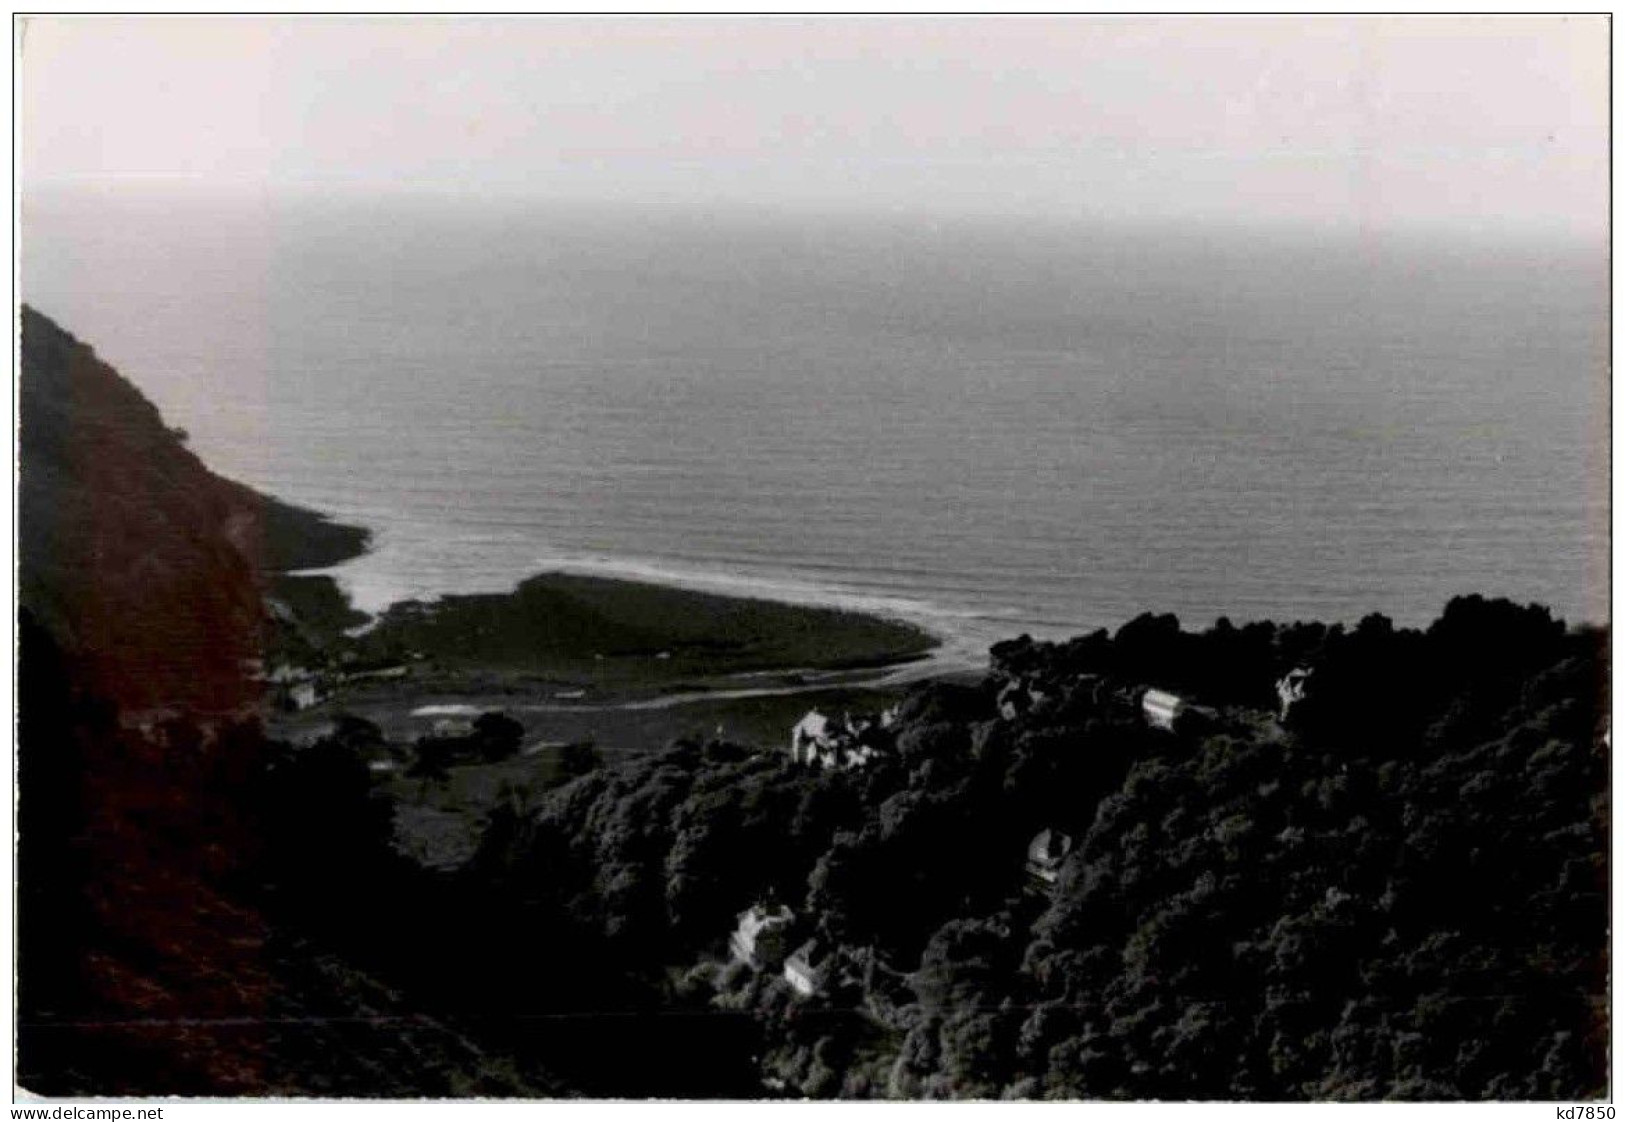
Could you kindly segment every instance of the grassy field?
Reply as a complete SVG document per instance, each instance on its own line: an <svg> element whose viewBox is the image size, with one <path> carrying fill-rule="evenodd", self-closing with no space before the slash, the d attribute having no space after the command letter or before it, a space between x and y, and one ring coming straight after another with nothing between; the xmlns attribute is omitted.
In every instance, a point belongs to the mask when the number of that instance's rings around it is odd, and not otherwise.
<svg viewBox="0 0 1625 1122"><path fill-rule="evenodd" d="M838 688L801 693L698 701L662 709L608 708L590 712L536 711L528 707L549 703L522 695L459 695L454 702L417 695L396 685L345 699L344 710L379 724L392 744L407 746L432 728L434 717L411 715L422 704L458 704L471 710L504 712L525 725L524 747L514 757L494 762L469 762L448 767L445 779L429 780L406 775L404 766L382 780L396 805L396 837L401 850L427 866L449 868L472 856L490 809L508 797L533 798L564 778L560 773L560 745L590 741L606 763L656 750L679 738L719 738L771 751L785 749L790 728L811 707L832 714L877 712L902 695L900 690ZM307 722L325 722L332 713L326 706L302 718Z"/></svg>
<svg viewBox="0 0 1625 1122"><path fill-rule="evenodd" d="M412 601L392 606L359 642L358 652L367 662L419 661L427 668L462 675L480 671L515 672L576 682L637 687L758 670L835 669L882 666L922 656L938 644L932 636L909 624L853 612L723 596L664 586L549 572L527 580L509 594L451 596L428 604Z"/></svg>

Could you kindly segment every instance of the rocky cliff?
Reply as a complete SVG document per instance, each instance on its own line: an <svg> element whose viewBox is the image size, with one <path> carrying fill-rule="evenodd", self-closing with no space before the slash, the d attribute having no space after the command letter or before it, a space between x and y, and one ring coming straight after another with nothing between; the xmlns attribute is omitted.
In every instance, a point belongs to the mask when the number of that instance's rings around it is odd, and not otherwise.
<svg viewBox="0 0 1625 1122"><path fill-rule="evenodd" d="M21 317L19 512L19 603L57 638L97 693L128 709L230 710L252 699L254 685L244 669L259 657L263 641L262 591L268 575L291 568L331 564L363 550L367 532L276 501L212 473L164 421L152 403L84 343L26 306Z"/></svg>

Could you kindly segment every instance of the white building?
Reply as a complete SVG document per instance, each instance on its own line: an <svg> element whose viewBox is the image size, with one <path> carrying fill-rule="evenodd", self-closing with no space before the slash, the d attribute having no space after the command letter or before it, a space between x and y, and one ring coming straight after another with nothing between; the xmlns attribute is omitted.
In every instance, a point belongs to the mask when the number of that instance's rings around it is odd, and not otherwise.
<svg viewBox="0 0 1625 1122"><path fill-rule="evenodd" d="M879 754L873 744L864 742L864 735L877 727L874 721L864 718L853 719L849 714L839 724L815 709L808 712L792 729L790 739L790 758L797 763L831 770L840 769L850 770L865 767Z"/></svg>
<svg viewBox="0 0 1625 1122"><path fill-rule="evenodd" d="M1151 726L1168 730L1172 730L1177 719L1187 706L1183 699L1171 693L1153 688L1146 691L1142 701L1143 712L1146 720Z"/></svg>
<svg viewBox="0 0 1625 1122"><path fill-rule="evenodd" d="M737 927L730 936L730 948L735 958L756 969L773 969L784 960L788 933L793 920L793 913L784 905L771 908L758 903L739 915Z"/></svg>
<svg viewBox="0 0 1625 1122"><path fill-rule="evenodd" d="M315 705L321 700L316 681L312 679L295 683L288 687L287 694L290 706L297 711L309 708Z"/></svg>
<svg viewBox="0 0 1625 1122"><path fill-rule="evenodd" d="M819 748L830 741L832 729L831 720L814 708L806 713L790 731L790 755L792 760L799 763L812 763Z"/></svg>
<svg viewBox="0 0 1625 1122"><path fill-rule="evenodd" d="M271 696L277 706L285 710L295 711L307 709L319 703L323 698L322 684L315 672L302 667L278 663L262 678L271 688Z"/></svg>
<svg viewBox="0 0 1625 1122"><path fill-rule="evenodd" d="M829 947L815 937L806 941L785 960L783 973L786 980L795 991L804 997L810 997L822 992L828 983L833 956Z"/></svg>
<svg viewBox="0 0 1625 1122"><path fill-rule="evenodd" d="M1046 890L1057 883L1063 862L1074 846L1073 840L1069 835L1047 828L1033 838L1029 845L1026 866L1029 876L1035 887Z"/></svg>
<svg viewBox="0 0 1625 1122"><path fill-rule="evenodd" d="M1276 685L1277 692L1280 703L1280 719L1284 720L1293 706L1304 699L1311 672L1308 668L1299 667L1288 672Z"/></svg>

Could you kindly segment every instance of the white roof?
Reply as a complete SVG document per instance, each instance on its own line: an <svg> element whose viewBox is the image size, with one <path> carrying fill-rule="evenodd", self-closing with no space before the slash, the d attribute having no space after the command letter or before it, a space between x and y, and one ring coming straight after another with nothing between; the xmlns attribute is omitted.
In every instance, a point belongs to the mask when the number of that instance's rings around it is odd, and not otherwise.
<svg viewBox="0 0 1625 1122"><path fill-rule="evenodd" d="M739 932L752 939L764 929L788 924L794 917L787 906L781 904L772 910L760 905L755 905L739 916Z"/></svg>

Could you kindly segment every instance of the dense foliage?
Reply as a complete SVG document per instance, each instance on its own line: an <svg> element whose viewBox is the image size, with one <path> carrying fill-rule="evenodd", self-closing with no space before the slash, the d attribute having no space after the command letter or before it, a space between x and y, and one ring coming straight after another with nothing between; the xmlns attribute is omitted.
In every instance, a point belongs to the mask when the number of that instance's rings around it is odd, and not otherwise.
<svg viewBox="0 0 1625 1122"><path fill-rule="evenodd" d="M736 913L760 898L790 903L802 935L839 945L850 967L818 998L793 1001L782 980L703 964L687 978L722 1008L752 1010L763 1034L763 1076L791 1093L927 1097L1580 1099L1605 1090L1608 774L1602 633L1566 630L1543 609L1472 597L1455 600L1428 630L1398 629L1374 615L1355 628L1221 624L1196 635L1159 616L1059 645L1018 641L995 648L994 676L978 689L931 686L905 703L891 752L866 770L828 773L725 745L680 744L656 756L592 774L493 825L479 869L489 884L547 885L550 911L601 934L606 957L643 970L718 957ZM1214 706L1170 732L1148 726L1133 703L1135 681L1174 687ZM1045 826L1077 839L1051 892L1024 891L1026 842ZM1282 722L1274 714L1274 681L1298 665L1313 670L1308 695ZM1044 697L1026 713L999 715L998 689L1018 680Z"/></svg>

